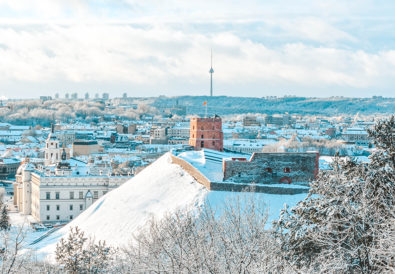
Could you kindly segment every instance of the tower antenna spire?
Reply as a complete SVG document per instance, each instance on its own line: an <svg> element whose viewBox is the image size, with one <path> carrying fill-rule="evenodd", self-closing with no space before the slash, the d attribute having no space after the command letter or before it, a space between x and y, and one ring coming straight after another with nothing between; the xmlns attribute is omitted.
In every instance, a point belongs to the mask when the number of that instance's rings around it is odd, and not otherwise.
<svg viewBox="0 0 395 274"><path fill-rule="evenodd" d="M214 71L212 65L212 47L211 50L211 66L209 71L210 75L210 95L212 98L213 94L213 75Z"/></svg>

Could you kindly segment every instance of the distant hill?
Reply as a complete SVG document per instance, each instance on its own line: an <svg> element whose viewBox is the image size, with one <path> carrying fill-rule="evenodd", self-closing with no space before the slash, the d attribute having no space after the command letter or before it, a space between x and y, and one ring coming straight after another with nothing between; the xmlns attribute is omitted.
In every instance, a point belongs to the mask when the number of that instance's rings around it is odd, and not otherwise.
<svg viewBox="0 0 395 274"><path fill-rule="evenodd" d="M254 113L264 113L271 114L288 112L292 114L332 115L347 114L353 115L357 113L366 115L377 114L388 114L395 113L395 98L384 98L375 96L371 98L349 98L341 97L319 98L297 97L287 97L271 98L238 97L216 96L212 97L202 96L191 96L169 97L162 96L153 98L152 106L159 107L174 107L176 104L186 106L188 114L200 114L205 112L204 101L208 101L208 113L222 115L231 114Z"/></svg>

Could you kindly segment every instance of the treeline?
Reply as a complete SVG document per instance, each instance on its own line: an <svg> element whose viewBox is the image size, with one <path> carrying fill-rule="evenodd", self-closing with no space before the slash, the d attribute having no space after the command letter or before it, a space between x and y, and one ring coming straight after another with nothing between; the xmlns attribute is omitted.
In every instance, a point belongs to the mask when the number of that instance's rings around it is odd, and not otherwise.
<svg viewBox="0 0 395 274"><path fill-rule="evenodd" d="M207 100L208 113L213 114L215 113L220 115L254 113L264 113L268 114L285 113L305 115L322 115L329 116L346 114L354 116L357 112L362 115L383 114L390 114L395 113L395 98L384 98L380 97L366 98L352 98L338 97L320 98L298 97L265 97L261 98L251 97L239 97L217 96L212 97L204 96L189 96L169 97L162 96L153 98L153 105L157 107L162 107L164 106L171 107L177 104L187 106L189 114L198 114L205 113L205 107L201 104Z"/></svg>
<svg viewBox="0 0 395 274"><path fill-rule="evenodd" d="M297 152L318 151L320 155L334 156L336 154L340 156L348 156L365 155L366 153L363 149L356 146L347 146L342 140L330 139L332 140L322 138L318 139L307 136L299 139L296 135L287 140L285 139L280 140L278 143L268 145L263 148L263 152Z"/></svg>
<svg viewBox="0 0 395 274"><path fill-rule="evenodd" d="M35 125L48 126L53 121L68 122L81 120L87 122L98 122L104 119L120 119L139 120L142 114L150 113L152 115L158 114L157 109L145 103L138 103L136 109L132 108L114 107L108 108L103 102L97 101L76 101L54 100L45 101L37 100L22 100L9 102L4 106L0 108L0 119L2 122L6 122L18 125L28 125L37 126Z"/></svg>

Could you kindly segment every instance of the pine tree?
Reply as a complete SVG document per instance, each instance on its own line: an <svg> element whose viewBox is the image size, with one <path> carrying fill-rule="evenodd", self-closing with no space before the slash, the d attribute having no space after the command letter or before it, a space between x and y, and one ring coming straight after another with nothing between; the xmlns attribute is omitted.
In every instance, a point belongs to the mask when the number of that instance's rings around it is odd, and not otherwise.
<svg viewBox="0 0 395 274"><path fill-rule="evenodd" d="M71 228L67 240L62 238L58 244L57 244L55 253L57 262L63 266L64 270L70 273L96 273L103 272L110 265L114 251L112 248L106 246L105 242L100 241L96 243L92 240L84 237L84 232L77 227Z"/></svg>
<svg viewBox="0 0 395 274"><path fill-rule="evenodd" d="M65 270L71 273L80 273L84 267L83 248L84 243L88 240L84 236L84 232L77 227L73 228L75 229L71 228L67 240L61 239L59 243L57 244L55 253L57 262L63 266Z"/></svg>
<svg viewBox="0 0 395 274"><path fill-rule="evenodd" d="M10 228L9 218L8 213L6 207L6 205L4 205L0 208L2 208L1 212L0 225L0 230L9 230Z"/></svg>
<svg viewBox="0 0 395 274"><path fill-rule="evenodd" d="M395 127L394 116L387 120L379 121L369 133L376 147L376 151L371 155L369 164L359 163L352 159L345 159L335 158L332 171L321 173L316 181L312 183L309 196L292 209L284 208L279 220L275 222L276 236L281 244L282 252L286 259L302 271L343 272L384 272L394 267L395 252L393 247L395 223L395 152L394 131ZM393 244L382 244L388 241Z"/></svg>

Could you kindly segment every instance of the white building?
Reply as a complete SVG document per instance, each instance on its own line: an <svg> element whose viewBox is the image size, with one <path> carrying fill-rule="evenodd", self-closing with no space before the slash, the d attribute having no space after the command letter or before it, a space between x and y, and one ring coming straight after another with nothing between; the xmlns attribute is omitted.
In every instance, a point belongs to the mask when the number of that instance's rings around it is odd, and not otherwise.
<svg viewBox="0 0 395 274"><path fill-rule="evenodd" d="M227 140L224 140L224 149L235 152L245 153L247 154L251 154L255 152L262 152L263 147L270 144L276 143L276 141L272 139L231 139Z"/></svg>
<svg viewBox="0 0 395 274"><path fill-rule="evenodd" d="M52 134L47 140L45 149L45 165L37 168L32 164L28 160L18 168L16 176L16 182L14 186L14 203L20 212L27 215L31 215L39 222L67 222L73 219L88 207L95 201L113 189L119 186L131 178L127 176L112 176L108 166L101 167L92 162L88 164L74 159L67 160L66 150L59 148L59 143Z"/></svg>
<svg viewBox="0 0 395 274"><path fill-rule="evenodd" d="M60 146L59 145L59 141L54 133L52 129L52 131L49 135L46 141L45 149L44 150L45 160L44 162L46 166L52 165L57 163L60 162L61 150Z"/></svg>
<svg viewBox="0 0 395 274"><path fill-rule="evenodd" d="M366 130L361 128L347 128L347 130L342 133L342 137L345 141L349 143L353 143L359 145L368 145L371 140L370 139L368 134Z"/></svg>

